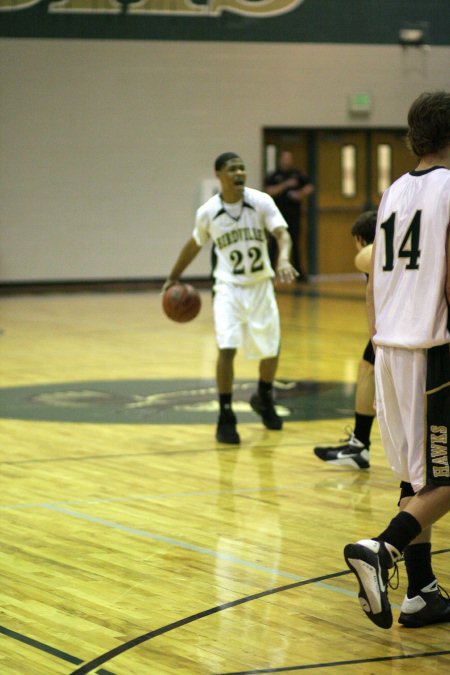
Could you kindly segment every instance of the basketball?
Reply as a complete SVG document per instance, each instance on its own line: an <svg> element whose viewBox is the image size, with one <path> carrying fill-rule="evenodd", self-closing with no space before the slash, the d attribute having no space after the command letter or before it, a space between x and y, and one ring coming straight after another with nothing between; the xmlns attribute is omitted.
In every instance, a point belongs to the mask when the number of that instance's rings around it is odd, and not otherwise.
<svg viewBox="0 0 450 675"><path fill-rule="evenodd" d="M184 283L176 283L168 288L164 293L162 297L162 304L165 314L172 320L176 322L183 323L193 320L198 314L201 308L201 298L199 293L192 285Z"/></svg>

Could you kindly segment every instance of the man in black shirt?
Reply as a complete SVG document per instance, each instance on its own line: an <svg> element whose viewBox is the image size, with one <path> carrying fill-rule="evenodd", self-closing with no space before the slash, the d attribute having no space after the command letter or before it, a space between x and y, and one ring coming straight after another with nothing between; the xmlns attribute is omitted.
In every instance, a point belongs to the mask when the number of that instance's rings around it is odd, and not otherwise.
<svg viewBox="0 0 450 675"><path fill-rule="evenodd" d="M300 259L301 204L301 200L314 191L314 187L307 176L295 167L292 153L284 149L280 154L277 169L266 176L264 189L273 199L287 222L292 241L292 264L299 273L298 281L306 281L307 277L303 271ZM274 253L273 247L269 241L269 249L273 265L275 262L273 258Z"/></svg>

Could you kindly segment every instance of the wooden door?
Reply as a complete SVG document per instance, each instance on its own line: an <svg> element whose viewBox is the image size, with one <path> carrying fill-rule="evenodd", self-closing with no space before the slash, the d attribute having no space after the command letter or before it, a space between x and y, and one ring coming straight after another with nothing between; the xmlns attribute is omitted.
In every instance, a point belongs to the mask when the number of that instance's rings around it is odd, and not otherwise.
<svg viewBox="0 0 450 675"><path fill-rule="evenodd" d="M273 129L264 131L265 157L265 172L267 168L267 158L282 149L290 150L293 154L298 167L304 169L315 186L315 192L302 207L301 253L305 269L312 273L326 276L352 274L356 272L354 265L355 248L351 233L351 226L360 213L366 210L377 208L384 190L402 174L414 168L416 160L406 146L404 129L386 130L358 129L287 130Z"/></svg>
<svg viewBox="0 0 450 675"><path fill-rule="evenodd" d="M317 217L318 273L329 275L355 272L354 263L355 249L350 232L352 224L358 215L369 207L367 203L366 171L367 147L366 135L364 131L324 131L318 133L317 153L317 194L316 199Z"/></svg>

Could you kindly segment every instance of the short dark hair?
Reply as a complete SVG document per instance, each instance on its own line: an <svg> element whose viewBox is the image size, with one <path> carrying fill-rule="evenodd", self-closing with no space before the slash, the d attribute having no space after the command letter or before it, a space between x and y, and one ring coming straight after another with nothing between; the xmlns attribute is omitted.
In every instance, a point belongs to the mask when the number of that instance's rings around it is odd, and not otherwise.
<svg viewBox="0 0 450 675"><path fill-rule="evenodd" d="M354 236L360 236L368 245L374 242L377 217L377 210L372 210L370 211L366 211L361 214L354 223L351 229L351 234Z"/></svg>
<svg viewBox="0 0 450 675"><path fill-rule="evenodd" d="M224 167L228 161L232 159L233 159L241 157L237 154L233 152L225 152L218 156L215 161L214 165L215 171L219 171L224 168Z"/></svg>
<svg viewBox="0 0 450 675"><path fill-rule="evenodd" d="M420 158L428 154L435 154L442 150L450 144L450 93L442 91L424 92L412 103L408 113L408 121L407 144L414 154Z"/></svg>

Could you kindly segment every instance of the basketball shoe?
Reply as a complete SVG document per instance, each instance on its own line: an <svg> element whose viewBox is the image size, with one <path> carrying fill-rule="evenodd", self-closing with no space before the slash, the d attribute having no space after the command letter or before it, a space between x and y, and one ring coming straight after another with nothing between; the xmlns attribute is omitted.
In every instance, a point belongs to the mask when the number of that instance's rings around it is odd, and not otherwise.
<svg viewBox="0 0 450 675"><path fill-rule="evenodd" d="M408 628L414 628L421 627L437 623L450 622L450 597L446 590L439 587L435 579L430 584L421 589L418 594L412 598L405 597L401 607L401 612L398 622Z"/></svg>
<svg viewBox="0 0 450 675"><path fill-rule="evenodd" d="M349 569L356 575L359 585L359 591L358 595L361 606L368 618L379 627L387 629L391 627L393 621L390 603L388 598L389 568L394 566L394 574L397 570L396 563L401 558L401 554L392 546L383 542L371 540L361 540L354 544L347 544L344 549L344 556Z"/></svg>
<svg viewBox="0 0 450 675"><path fill-rule="evenodd" d="M257 414L261 416L264 426L271 430L282 430L283 422L280 416L276 412L271 392L269 392L263 396L258 393L253 394L250 399L250 406Z"/></svg>
<svg viewBox="0 0 450 675"><path fill-rule="evenodd" d="M370 468L370 454L369 450L370 444L365 445L355 437L352 431L348 438L344 440L342 445L334 446L319 446L314 448L315 455L320 459L330 464L342 466L348 466L357 469L366 469Z"/></svg>
<svg viewBox="0 0 450 675"><path fill-rule="evenodd" d="M221 443L234 444L240 444L240 437L236 428L237 420L233 410L222 410L219 415L216 432L216 440Z"/></svg>

